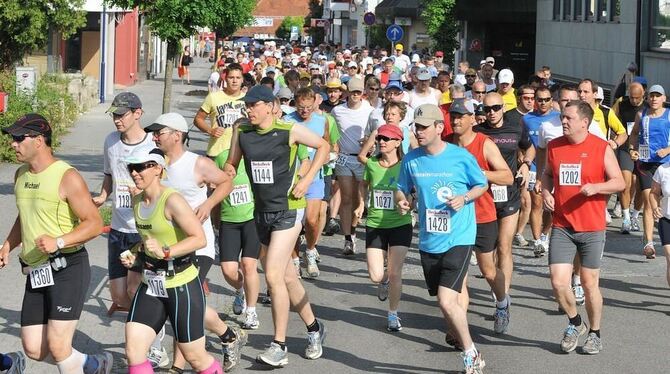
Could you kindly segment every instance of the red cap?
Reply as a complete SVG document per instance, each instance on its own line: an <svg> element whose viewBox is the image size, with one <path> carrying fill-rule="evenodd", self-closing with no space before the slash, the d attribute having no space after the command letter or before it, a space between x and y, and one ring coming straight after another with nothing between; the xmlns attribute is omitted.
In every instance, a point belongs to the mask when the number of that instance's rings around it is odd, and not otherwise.
<svg viewBox="0 0 670 374"><path fill-rule="evenodd" d="M224 59L220 59L217 63L217 67L221 67L225 66L225 61Z"/></svg>
<svg viewBox="0 0 670 374"><path fill-rule="evenodd" d="M402 130L399 126L388 124L386 124L379 127L377 135L380 136L384 136L392 139L403 140L403 134Z"/></svg>
<svg viewBox="0 0 670 374"><path fill-rule="evenodd" d="M443 57L444 55L442 51L436 51L435 53L435 57Z"/></svg>

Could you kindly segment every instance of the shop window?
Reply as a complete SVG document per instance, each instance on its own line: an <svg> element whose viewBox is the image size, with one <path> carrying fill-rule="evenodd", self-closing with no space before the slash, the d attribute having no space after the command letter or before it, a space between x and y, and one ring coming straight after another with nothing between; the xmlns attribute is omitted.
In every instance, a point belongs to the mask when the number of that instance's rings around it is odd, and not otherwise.
<svg viewBox="0 0 670 374"><path fill-rule="evenodd" d="M650 24L649 45L650 49L665 52L670 52L670 0L652 0L651 5L651 17Z"/></svg>

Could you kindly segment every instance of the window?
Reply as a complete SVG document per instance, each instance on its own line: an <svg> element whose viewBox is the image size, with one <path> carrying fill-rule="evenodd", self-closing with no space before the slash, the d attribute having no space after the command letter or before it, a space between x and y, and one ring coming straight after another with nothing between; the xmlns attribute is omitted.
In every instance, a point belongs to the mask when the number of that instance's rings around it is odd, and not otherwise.
<svg viewBox="0 0 670 374"><path fill-rule="evenodd" d="M561 18L561 0L553 0L553 18L551 18L555 21L559 21Z"/></svg>
<svg viewBox="0 0 670 374"><path fill-rule="evenodd" d="M609 21L609 10L608 6L609 0L599 0L598 3L598 7L597 20L600 22L605 22Z"/></svg>
<svg viewBox="0 0 670 374"><path fill-rule="evenodd" d="M649 41L651 49L656 50L670 52L670 0L652 0L651 11L651 16Z"/></svg>
<svg viewBox="0 0 670 374"><path fill-rule="evenodd" d="M563 20L569 21L572 20L572 0L564 0L563 5Z"/></svg>
<svg viewBox="0 0 670 374"><path fill-rule="evenodd" d="M621 0L615 0L611 1L611 21L615 22L619 22L620 21L621 9Z"/></svg>
<svg viewBox="0 0 670 374"><path fill-rule="evenodd" d="M586 1L586 5L585 20L590 21L594 21L595 19L597 0L584 0Z"/></svg>
<svg viewBox="0 0 670 374"><path fill-rule="evenodd" d="M574 11L575 17L573 18L577 21L582 21L584 20L583 16L584 0L575 0L574 5Z"/></svg>

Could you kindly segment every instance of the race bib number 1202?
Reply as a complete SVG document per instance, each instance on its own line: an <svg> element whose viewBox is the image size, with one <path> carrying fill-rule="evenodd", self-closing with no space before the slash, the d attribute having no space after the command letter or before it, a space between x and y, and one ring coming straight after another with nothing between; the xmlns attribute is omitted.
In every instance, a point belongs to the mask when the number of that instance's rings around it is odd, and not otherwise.
<svg viewBox="0 0 670 374"><path fill-rule="evenodd" d="M581 164L560 164L559 171L559 185L564 186L581 186Z"/></svg>

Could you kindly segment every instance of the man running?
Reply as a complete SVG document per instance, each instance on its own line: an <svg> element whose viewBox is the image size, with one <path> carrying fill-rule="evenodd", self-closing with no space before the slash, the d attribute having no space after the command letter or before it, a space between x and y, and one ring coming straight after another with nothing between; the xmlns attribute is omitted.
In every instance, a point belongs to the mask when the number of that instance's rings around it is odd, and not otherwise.
<svg viewBox="0 0 670 374"><path fill-rule="evenodd" d="M76 169L63 161L56 159L52 152L52 129L47 120L39 114L30 113L21 117L10 126L3 128L2 132L12 137L11 144L18 161L23 163L16 172L14 192L19 213L0 250L0 269L8 265L10 251L21 245L19 257L26 279L24 296L21 311L21 338L26 355L34 360L43 361L50 355L55 363L60 374L81 373L87 374L102 373L109 374L113 363L112 354L89 355L79 352L71 345L87 295L91 275L88 254L84 244L99 235L102 229L102 220L91 198L88 187Z"/></svg>
<svg viewBox="0 0 670 374"><path fill-rule="evenodd" d="M410 152L402 162L395 199L400 213L407 214L412 207L407 198L414 188L417 192L419 219L419 246L424 274L429 294L437 297L440 309L454 334L464 347L463 358L466 373L481 373L485 363L470 337L466 312L457 302L467 270L472 249L476 239L476 221L473 201L485 193L487 189L487 182L474 157L464 149L444 142L441 138L444 124L442 111L436 106L428 104L415 109L415 131L420 147Z"/></svg>
<svg viewBox="0 0 670 374"><path fill-rule="evenodd" d="M568 102L562 112L563 136L549 142L547 149L547 161L542 180L542 191L545 208L553 212L553 225L550 242L549 264L552 287L561 308L567 315L569 322L561 342L561 349L565 352L571 352L578 346L580 336L589 333L582 349L585 354L598 354L603 348L600 335L600 329L603 301L599 286L600 267L604 250L606 225L605 212L607 196L624 189L624 181L613 151L606 142L589 133L588 128L593 118L593 108L587 103L580 101ZM574 257L578 254L581 261L580 274L586 297L586 308L590 325L590 331L578 312L571 284Z"/></svg>
<svg viewBox="0 0 670 374"><path fill-rule="evenodd" d="M289 306L300 315L308 330L308 344L304 355L309 359L318 359L322 354L322 346L326 333L324 324L315 318L303 287L298 279L291 260L291 252L301 230L301 220L305 203L304 196L316 175L327 158L329 151L328 143L305 127L292 125L273 118L272 113L275 98L270 89L263 86L254 86L247 94L244 99L251 125L240 126L234 133L231 150L225 167L228 174L235 175L240 160L244 157L247 174L251 176L251 185L255 198L255 220L261 243L267 254L264 261L265 274L272 300L272 313L274 325L274 338L269 347L257 357L257 361L275 367L282 367L288 364L286 341ZM297 171L297 150L299 143L317 150L307 173L298 180Z"/></svg>

